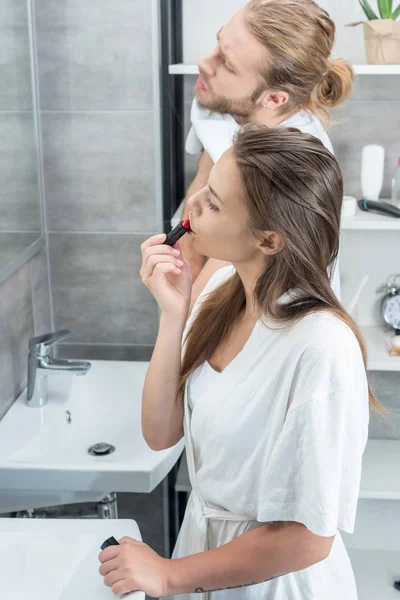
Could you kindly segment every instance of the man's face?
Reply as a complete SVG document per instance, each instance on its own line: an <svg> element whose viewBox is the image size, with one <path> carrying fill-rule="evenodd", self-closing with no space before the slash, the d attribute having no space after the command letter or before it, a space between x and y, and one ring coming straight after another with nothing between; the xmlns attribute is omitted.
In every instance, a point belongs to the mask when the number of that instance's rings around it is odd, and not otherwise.
<svg viewBox="0 0 400 600"><path fill-rule="evenodd" d="M198 61L198 65L200 74L195 86L195 95L200 105L211 110L221 113L227 113L245 118L249 117L257 107L258 101L261 93L265 88L262 83L258 69L264 61L265 65L267 55L265 47L252 35L244 19L244 9L237 12L217 34L218 43L212 53Z"/></svg>

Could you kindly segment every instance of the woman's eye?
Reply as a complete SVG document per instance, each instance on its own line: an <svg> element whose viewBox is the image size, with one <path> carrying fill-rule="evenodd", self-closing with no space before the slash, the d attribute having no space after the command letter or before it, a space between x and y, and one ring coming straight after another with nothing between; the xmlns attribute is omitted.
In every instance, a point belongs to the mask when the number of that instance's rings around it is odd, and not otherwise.
<svg viewBox="0 0 400 600"><path fill-rule="evenodd" d="M208 198L207 197L206 202L208 206L211 211L219 211L218 207L214 204L212 202L210 198Z"/></svg>

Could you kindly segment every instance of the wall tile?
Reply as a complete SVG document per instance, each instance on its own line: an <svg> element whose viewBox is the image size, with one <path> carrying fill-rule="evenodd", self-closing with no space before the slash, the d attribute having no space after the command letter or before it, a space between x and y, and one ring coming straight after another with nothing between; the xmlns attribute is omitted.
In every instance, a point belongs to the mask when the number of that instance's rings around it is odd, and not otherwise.
<svg viewBox="0 0 400 600"><path fill-rule="evenodd" d="M369 102L354 102L333 111L333 117L340 122L332 127L329 132L334 148L343 173L346 193L360 197L361 193L360 177L361 171L361 154L363 146L370 144L381 144L385 149L386 154L384 182L381 197L388 198L391 194L391 181L400 151L400 137L394 133L400 131L400 115L397 103L389 102L381 102L377 104Z"/></svg>
<svg viewBox="0 0 400 600"><path fill-rule="evenodd" d="M41 227L39 204L38 172L36 142L35 137L33 114L28 112L10 112L0 111L0 170L1 192L0 215L0 230L40 231Z"/></svg>
<svg viewBox="0 0 400 600"><path fill-rule="evenodd" d="M155 203L153 117L151 112L138 113L115 112L111 113L44 113L42 117L46 199L49 229L69 231L115 231L148 232L153 230L156 213Z"/></svg>
<svg viewBox="0 0 400 600"><path fill-rule="evenodd" d="M5 233L0 230L0 271L6 267L28 248L32 244L40 237L39 232L35 233L19 232Z"/></svg>
<svg viewBox="0 0 400 600"><path fill-rule="evenodd" d="M150 345L154 343L158 327L158 318L157 305L147 288L143 285L139 276L141 261L140 245L146 237L137 235L107 234L55 234L50 234L49 246L54 307L55 328L59 329L66 327L76 334L68 343L121 344Z"/></svg>
<svg viewBox="0 0 400 600"><path fill-rule="evenodd" d="M369 438L392 439L400 439L400 372L369 372L369 383L379 402L390 412L389 416L391 421L388 425L384 420L374 413L371 417L370 421L369 434Z"/></svg>
<svg viewBox="0 0 400 600"><path fill-rule="evenodd" d="M116 0L111 3L104 0L64 0L60 2L42 0L36 4L36 14L41 102L41 108L45 110L131 110L152 108L152 86L151 3L147 0Z"/></svg>
<svg viewBox="0 0 400 600"><path fill-rule="evenodd" d="M31 259L29 264L32 287L33 313L34 323L34 330L35 336L42 335L52 331L51 316L50 290L47 258L47 250L45 249Z"/></svg>
<svg viewBox="0 0 400 600"><path fill-rule="evenodd" d="M0 286L0 337L1 341L0 356L0 379L1 383L0 394L0 418L4 415L13 402L26 385L27 375L28 341L33 335L33 315L29 264L26 264Z"/></svg>
<svg viewBox="0 0 400 600"><path fill-rule="evenodd" d="M382 76L378 75L360 75L355 78L354 91L352 97L352 102L358 101L363 102L371 101L372 102L398 102L400 98L400 77L397 75L388 75ZM379 106L375 106L376 110L379 111Z"/></svg>
<svg viewBox="0 0 400 600"><path fill-rule="evenodd" d="M30 67L29 33L26 0L3 0L0 4L0 68L1 72L0 91L0 110L32 110L31 74Z"/></svg>

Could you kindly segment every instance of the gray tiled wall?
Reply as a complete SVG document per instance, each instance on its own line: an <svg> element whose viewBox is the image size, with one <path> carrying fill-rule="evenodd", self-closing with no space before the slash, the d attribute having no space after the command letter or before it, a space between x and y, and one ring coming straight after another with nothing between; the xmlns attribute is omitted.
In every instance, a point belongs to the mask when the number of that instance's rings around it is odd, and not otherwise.
<svg viewBox="0 0 400 600"><path fill-rule="evenodd" d="M28 342L30 337L51 331L50 300L46 250L43 250L0 286L0 382L0 419L2 418L21 391L25 388L27 381L27 370Z"/></svg>
<svg viewBox="0 0 400 600"><path fill-rule="evenodd" d="M36 6L36 18L43 143L46 207L55 328L67 327L77 335L68 341L68 353L77 354L83 350L93 356L128 358L140 347L143 357L148 357L155 340L158 319L156 303L140 281L140 244L155 231L156 208L155 193L155 150L153 130L154 105L153 101L151 3L147 0L117 0L111 4L105 0L65 0L56 3L51 0L41 0ZM61 355L67 348L60 348Z"/></svg>
<svg viewBox="0 0 400 600"><path fill-rule="evenodd" d="M40 220L36 146L33 113L31 82L27 4L25 0L3 0L0 4L0 68L1 72L0 93L0 170L1 192L0 215L0 231L40 231L41 224Z"/></svg>
<svg viewBox="0 0 400 600"><path fill-rule="evenodd" d="M0 4L0 68L1 72L0 95L0 170L1 192L0 215L0 269L36 239L41 228L39 204L38 170L31 81L27 0L3 0ZM0 286L0 420L26 385L27 371L28 341L31 336L46 332L51 328L47 257L47 252L43 250Z"/></svg>

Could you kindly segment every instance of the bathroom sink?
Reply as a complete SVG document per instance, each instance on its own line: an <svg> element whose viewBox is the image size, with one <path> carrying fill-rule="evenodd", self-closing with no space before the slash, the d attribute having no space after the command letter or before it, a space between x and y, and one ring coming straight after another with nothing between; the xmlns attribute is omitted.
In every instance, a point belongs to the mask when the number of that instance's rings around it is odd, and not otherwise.
<svg viewBox="0 0 400 600"><path fill-rule="evenodd" d="M81 377L66 373L49 376L48 403L42 408L31 408L26 405L26 389L20 396L0 422L0 513L28 508L75 502L99 500L110 492L150 492L164 479L179 457L183 449L183 439L172 448L158 452L151 451L141 434L141 400L143 385L149 362L91 361L92 367L86 375ZM92 455L87 451L97 444L107 444L115 448L110 454Z"/></svg>
<svg viewBox="0 0 400 600"><path fill-rule="evenodd" d="M0 548L0 596L6 600L114 600L118 598L105 583L98 571L100 564L98 556L101 551L100 544L112 534L117 540L126 535L140 541L142 540L136 521L130 520L35 519L14 519L2 518L0 522L0 537L2 541ZM137 600L145 600L145 594L139 591L124 595L124 599Z"/></svg>

